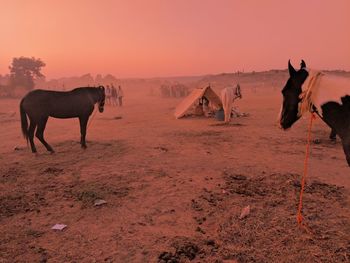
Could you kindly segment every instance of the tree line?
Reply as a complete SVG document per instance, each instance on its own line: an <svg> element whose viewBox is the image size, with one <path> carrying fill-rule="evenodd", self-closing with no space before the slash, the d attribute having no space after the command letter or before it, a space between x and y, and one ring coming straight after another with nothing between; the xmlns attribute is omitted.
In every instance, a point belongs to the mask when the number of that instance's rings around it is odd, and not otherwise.
<svg viewBox="0 0 350 263"><path fill-rule="evenodd" d="M21 57L13 58L11 65L9 67L9 74L5 76L1 77L0 89L1 88L0 92L6 94L10 96L13 95L16 88L24 89L25 91L29 91L35 88L35 81L40 79L45 81L45 76L41 73L42 68L46 65L40 58L38 59L34 57L25 57Z"/></svg>
<svg viewBox="0 0 350 263"><path fill-rule="evenodd" d="M85 74L81 76L60 78L47 81L41 70L47 65L42 60L34 57L22 57L13 58L12 62L9 67L9 74L3 75L5 76L0 75L0 97L20 97L29 91L33 90L37 86L48 89L61 90L68 90L78 86L110 85L112 84L116 85L121 82L114 76L110 74L104 76L97 74L95 78L90 74Z"/></svg>

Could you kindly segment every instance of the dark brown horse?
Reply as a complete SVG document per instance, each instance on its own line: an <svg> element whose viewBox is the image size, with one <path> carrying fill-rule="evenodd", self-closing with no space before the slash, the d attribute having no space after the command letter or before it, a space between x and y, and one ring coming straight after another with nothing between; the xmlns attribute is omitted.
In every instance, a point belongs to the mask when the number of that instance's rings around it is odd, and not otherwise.
<svg viewBox="0 0 350 263"><path fill-rule="evenodd" d="M53 148L44 140L44 132L48 118L50 117L59 118L79 118L80 124L81 139L80 142L82 148L86 148L86 143L85 139L88 120L94 109L94 105L98 103L99 112L103 113L105 100L105 90L103 86L98 87L85 87L77 88L71 91L66 92L43 90L34 90L28 93L20 102L20 108L22 132L26 140L30 142L32 152L36 154L36 148L34 142L34 133L36 129L35 135L46 148L49 152L54 152ZM29 128L28 125L27 116L29 117L30 123Z"/></svg>

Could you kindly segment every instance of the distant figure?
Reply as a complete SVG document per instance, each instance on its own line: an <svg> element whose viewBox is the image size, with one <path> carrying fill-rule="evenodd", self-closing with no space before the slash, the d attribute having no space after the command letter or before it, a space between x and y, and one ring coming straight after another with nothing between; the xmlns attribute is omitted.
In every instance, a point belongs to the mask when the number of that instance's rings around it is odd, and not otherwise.
<svg viewBox="0 0 350 263"><path fill-rule="evenodd" d="M198 105L197 104L194 108L194 115L198 116L202 116L204 114L203 109L203 101L204 100L200 99L199 98Z"/></svg>
<svg viewBox="0 0 350 263"><path fill-rule="evenodd" d="M117 102L118 97L118 93L116 88L115 88L113 84L111 84L111 104L115 106L118 106L118 100Z"/></svg>
<svg viewBox="0 0 350 263"><path fill-rule="evenodd" d="M106 87L105 93L106 95L106 103L107 105L111 105L111 90L108 84Z"/></svg>
<svg viewBox="0 0 350 263"><path fill-rule="evenodd" d="M167 98L165 97L169 97L171 96L171 92L170 87L168 84L163 84L160 89L161 91L161 96Z"/></svg>
<svg viewBox="0 0 350 263"><path fill-rule="evenodd" d="M233 104L234 100L238 98L242 98L240 87L240 86L238 83L236 87L230 87L224 88L221 92L221 96L224 112L225 117L224 120L227 124L230 121L231 117L232 110L233 108Z"/></svg>
<svg viewBox="0 0 350 263"><path fill-rule="evenodd" d="M118 87L118 94L119 106L123 106L123 101L124 93L120 85Z"/></svg>
<svg viewBox="0 0 350 263"><path fill-rule="evenodd" d="M203 97L202 99L203 105L202 103L203 113L205 116L206 117L210 117L209 101L206 97Z"/></svg>

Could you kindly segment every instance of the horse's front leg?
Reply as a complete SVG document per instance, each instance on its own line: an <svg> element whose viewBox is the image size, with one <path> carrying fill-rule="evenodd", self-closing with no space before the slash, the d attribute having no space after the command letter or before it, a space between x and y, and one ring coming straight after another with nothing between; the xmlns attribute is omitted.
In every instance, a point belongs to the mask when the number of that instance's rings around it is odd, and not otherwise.
<svg viewBox="0 0 350 263"><path fill-rule="evenodd" d="M87 125L89 117L90 116L81 116L80 118L79 116L80 126L81 138L80 143L82 148L85 149L87 148L86 143L86 135Z"/></svg>
<svg viewBox="0 0 350 263"><path fill-rule="evenodd" d="M350 135L343 138L342 137L342 142L344 153L345 153L347 162L350 167Z"/></svg>

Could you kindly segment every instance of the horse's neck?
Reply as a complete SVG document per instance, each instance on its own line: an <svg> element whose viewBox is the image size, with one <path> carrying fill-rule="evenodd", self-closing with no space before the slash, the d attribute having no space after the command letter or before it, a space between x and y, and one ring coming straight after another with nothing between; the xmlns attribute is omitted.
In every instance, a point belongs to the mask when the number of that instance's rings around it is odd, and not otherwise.
<svg viewBox="0 0 350 263"><path fill-rule="evenodd" d="M94 90L88 90L87 92L89 100L90 100L92 104L94 104L98 102L99 100L99 93L98 93L96 89L96 91Z"/></svg>
<svg viewBox="0 0 350 263"><path fill-rule="evenodd" d="M312 102L321 114L322 112L322 105L323 105L329 102L335 102L341 105L342 103L342 98L346 96L350 96L350 79L342 77L331 75L323 75L317 83L312 98Z"/></svg>

